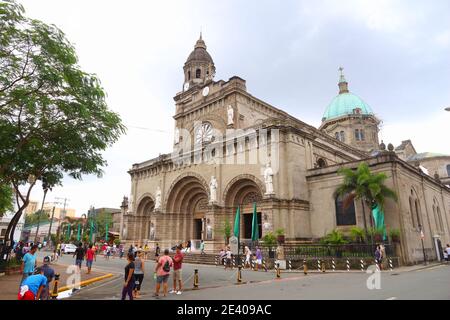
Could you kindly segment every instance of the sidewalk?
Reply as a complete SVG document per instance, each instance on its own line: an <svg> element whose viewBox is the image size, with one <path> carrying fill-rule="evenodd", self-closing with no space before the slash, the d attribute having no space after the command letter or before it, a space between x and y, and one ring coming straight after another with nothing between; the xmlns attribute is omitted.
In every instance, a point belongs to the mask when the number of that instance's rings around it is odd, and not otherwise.
<svg viewBox="0 0 450 320"><path fill-rule="evenodd" d="M22 277L20 274L16 274L12 275L8 275L0 276L0 300L17 300L17 294L19 287L19 283ZM64 265L56 263L52 263L51 266L55 271L55 274L59 273L60 275L59 287L62 287L66 286L68 278L73 274L73 269L68 269L68 265ZM87 270L84 264L81 273L81 281L90 280L94 280L99 277L103 276L107 273L103 272L95 271L95 266L90 274L86 274ZM53 289L54 282L53 280L49 289ZM69 273L66 272L69 271Z"/></svg>

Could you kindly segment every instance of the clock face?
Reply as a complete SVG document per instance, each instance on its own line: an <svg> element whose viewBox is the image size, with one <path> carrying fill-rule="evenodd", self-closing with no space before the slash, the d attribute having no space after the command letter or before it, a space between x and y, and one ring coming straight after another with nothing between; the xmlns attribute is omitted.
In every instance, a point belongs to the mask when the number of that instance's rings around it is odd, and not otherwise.
<svg viewBox="0 0 450 320"><path fill-rule="evenodd" d="M205 87L202 92L202 94L205 98L209 93L209 87Z"/></svg>
<svg viewBox="0 0 450 320"><path fill-rule="evenodd" d="M213 136L213 129L211 124L206 122L207 123L203 123L196 131L195 136L195 142L198 144L204 142L210 142Z"/></svg>
<svg viewBox="0 0 450 320"><path fill-rule="evenodd" d="M189 84L187 81L184 85L184 91L187 91L189 88Z"/></svg>

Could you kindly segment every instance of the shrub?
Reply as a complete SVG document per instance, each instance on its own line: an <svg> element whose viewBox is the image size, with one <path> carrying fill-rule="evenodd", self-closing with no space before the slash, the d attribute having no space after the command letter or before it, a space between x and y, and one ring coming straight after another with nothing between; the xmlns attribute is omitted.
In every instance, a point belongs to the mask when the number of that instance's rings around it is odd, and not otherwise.
<svg viewBox="0 0 450 320"><path fill-rule="evenodd" d="M333 231L328 234L323 238L322 238L320 242L323 244L332 244L337 245L342 244L346 244L347 242L344 238L342 232L336 229L333 230Z"/></svg>
<svg viewBox="0 0 450 320"><path fill-rule="evenodd" d="M277 236L281 236L285 235L285 230L282 228L280 228L276 230L275 233Z"/></svg>
<svg viewBox="0 0 450 320"><path fill-rule="evenodd" d="M350 237L353 242L364 242L365 238L365 234L364 229L354 226L356 227L352 227L350 231Z"/></svg>
<svg viewBox="0 0 450 320"><path fill-rule="evenodd" d="M264 246L271 247L275 245L277 243L275 235L271 232L269 232L262 238L263 244Z"/></svg>

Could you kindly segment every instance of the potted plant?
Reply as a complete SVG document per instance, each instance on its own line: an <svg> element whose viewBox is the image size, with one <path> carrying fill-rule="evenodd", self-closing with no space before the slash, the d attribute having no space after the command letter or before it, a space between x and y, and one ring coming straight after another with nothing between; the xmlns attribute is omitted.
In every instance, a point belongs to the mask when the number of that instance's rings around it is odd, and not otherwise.
<svg viewBox="0 0 450 320"><path fill-rule="evenodd" d="M275 257L275 253L272 249L272 247L276 245L277 241L275 236L272 232L268 232L262 239L263 245L269 248L269 258L273 258L272 259Z"/></svg>
<svg viewBox="0 0 450 320"><path fill-rule="evenodd" d="M369 234L372 238L374 242L378 243L383 241L383 230L380 228L372 228L370 229L369 230Z"/></svg>
<svg viewBox="0 0 450 320"><path fill-rule="evenodd" d="M278 229L275 232L277 236L277 242L280 244L284 244L285 242L285 230L282 228Z"/></svg>
<svg viewBox="0 0 450 320"><path fill-rule="evenodd" d="M364 229L354 226L356 227L352 227L350 231L350 237L352 241L352 242L359 243L363 243L365 239L365 233Z"/></svg>
<svg viewBox="0 0 450 320"><path fill-rule="evenodd" d="M400 230L398 229L391 229L389 234L392 242L395 243L399 243L400 241Z"/></svg>

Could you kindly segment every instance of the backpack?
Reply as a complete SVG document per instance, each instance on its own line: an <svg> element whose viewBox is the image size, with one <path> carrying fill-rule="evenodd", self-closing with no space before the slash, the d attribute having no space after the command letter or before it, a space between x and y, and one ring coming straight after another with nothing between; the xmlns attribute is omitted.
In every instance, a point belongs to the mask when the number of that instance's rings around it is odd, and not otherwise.
<svg viewBox="0 0 450 320"><path fill-rule="evenodd" d="M169 260L166 260L166 261L163 267L163 271L168 272L170 272L170 265Z"/></svg>

